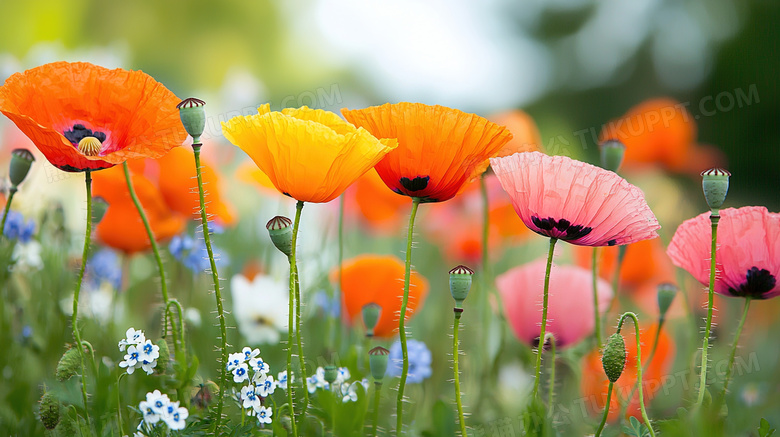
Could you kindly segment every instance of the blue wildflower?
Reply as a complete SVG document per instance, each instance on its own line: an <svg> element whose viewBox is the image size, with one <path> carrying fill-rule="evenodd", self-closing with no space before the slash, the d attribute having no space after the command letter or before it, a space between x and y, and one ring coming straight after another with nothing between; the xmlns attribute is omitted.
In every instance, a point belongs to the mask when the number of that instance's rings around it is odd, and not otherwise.
<svg viewBox="0 0 780 437"><path fill-rule="evenodd" d="M102 283L107 282L116 290L120 288L122 280L122 272L120 259L117 253L109 249L102 249L93 255L89 260L87 264L85 274L90 285L94 289L99 288Z"/></svg>
<svg viewBox="0 0 780 437"><path fill-rule="evenodd" d="M34 220L30 219L25 222L23 215L17 211L9 211L3 231L3 234L9 239L17 239L22 243L26 243L30 241L35 232L36 226Z"/></svg>
<svg viewBox="0 0 780 437"><path fill-rule="evenodd" d="M412 383L420 383L432 375L431 362L432 364L432 354L425 344L421 341L411 339L407 341L407 345L409 361L409 368L407 382ZM400 377L402 370L402 350L400 341L396 341L390 348L389 357L389 364L387 370L387 375L393 377Z"/></svg>
<svg viewBox="0 0 780 437"><path fill-rule="evenodd" d="M173 237L169 245L169 252L181 263L190 270L197 273L205 271L210 267L210 263L204 239L196 239L186 234L182 234ZM214 248L214 253L218 266L227 262L218 255L216 248Z"/></svg>

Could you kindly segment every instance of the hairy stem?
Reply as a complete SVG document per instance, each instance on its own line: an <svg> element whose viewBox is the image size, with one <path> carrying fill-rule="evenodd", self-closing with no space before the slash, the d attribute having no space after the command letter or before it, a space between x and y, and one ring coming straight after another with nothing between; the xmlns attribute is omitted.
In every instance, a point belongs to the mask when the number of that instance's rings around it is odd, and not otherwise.
<svg viewBox="0 0 780 437"><path fill-rule="evenodd" d="M621 317L618 325L617 332L620 333L623 324L626 318L630 318L633 320L635 331L635 335L637 354L637 380L639 395L639 401L641 414L647 426L652 437L656 437L655 433L645 408L643 395L642 378L643 370L641 354L641 350L640 331L638 319L635 313L631 312L626 312Z"/></svg>
<svg viewBox="0 0 780 437"><path fill-rule="evenodd" d="M297 244L297 238L302 210L305 202L298 201L296 205L296 213L293 227L291 256L289 257L291 269L291 279L294 283L296 316L296 323L295 336L297 344L299 361L301 369L301 376L304 398L304 402L301 414L303 423L305 423L307 410L309 402L309 395L306 386L306 381L307 377L305 363L304 354L302 345L301 306L300 285L297 264L296 248Z"/></svg>
<svg viewBox="0 0 780 437"><path fill-rule="evenodd" d="M78 303L86 266L88 260L91 241L92 221L92 183L91 170L87 169L85 173L86 196L87 202L87 213L85 239L81 265L74 294L72 317L72 328L73 334L80 356L81 378L81 389L85 412L85 418L88 428L90 428L89 410L87 400L86 373L85 356L80 333L78 327Z"/></svg>
<svg viewBox="0 0 780 437"><path fill-rule="evenodd" d="M611 402L611 397L613 389L613 382L610 381L608 387L608 391L606 403L604 410L603 416L598 428L595 434L595 437L600 437L601 433L605 426L606 422L608 418L610 402Z"/></svg>
<svg viewBox="0 0 780 437"><path fill-rule="evenodd" d="M549 283L555 244L556 244L558 238L550 238L549 248L544 283L543 306L541 326L541 331L539 339L539 345L537 350L534 385L533 390L533 399L538 397L539 382L541 374L541 367L542 355L546 330L547 317L548 311Z"/></svg>
<svg viewBox="0 0 780 437"><path fill-rule="evenodd" d="M11 204L13 200L14 196L18 189L14 186L9 189L9 195L5 205L1 223L0 224L0 235L4 235L5 224L9 213Z"/></svg>
<svg viewBox="0 0 780 437"><path fill-rule="evenodd" d="M459 368L459 346L458 337L460 320L463 311L462 308L455 308L453 328L453 365L456 402L460 427L461 435L465 437L467 434L460 387Z"/></svg>
<svg viewBox="0 0 780 437"><path fill-rule="evenodd" d="M706 379L708 367L708 358L709 340L711 333L711 329L713 314L714 287L716 274L717 231L719 219L719 215L711 214L711 254L710 273L708 293L708 307L705 331L702 347L702 354L699 390L696 406L701 406L703 402L706 389Z"/></svg>
<svg viewBox="0 0 780 437"><path fill-rule="evenodd" d="M743 313L737 328L732 346L723 388L721 396L722 401L725 401L728 388L732 374L736 351L740 336L748 314L751 298L746 296Z"/></svg>
<svg viewBox="0 0 780 437"><path fill-rule="evenodd" d="M382 381L375 381L374 409L373 414L372 423L372 427L371 436L376 437L379 417L379 410L381 395Z"/></svg>
<svg viewBox="0 0 780 437"><path fill-rule="evenodd" d="M598 281L598 247L593 247L592 258L592 287L594 311L594 324L595 328L594 335L597 347L601 348L602 344L601 323L601 319L599 314L598 295L597 285Z"/></svg>

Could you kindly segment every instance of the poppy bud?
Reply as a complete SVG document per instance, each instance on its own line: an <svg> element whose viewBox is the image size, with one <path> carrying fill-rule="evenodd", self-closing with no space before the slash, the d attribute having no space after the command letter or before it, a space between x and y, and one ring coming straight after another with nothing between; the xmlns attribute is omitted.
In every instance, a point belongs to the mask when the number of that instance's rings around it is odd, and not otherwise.
<svg viewBox="0 0 780 437"><path fill-rule="evenodd" d="M33 162L35 161L34 157L30 151L26 149L16 149L12 151L9 172L9 176L12 186L16 187L23 182L29 171Z"/></svg>
<svg viewBox="0 0 780 437"><path fill-rule="evenodd" d="M325 366L324 371L324 379L330 384L331 384L337 379L338 375L338 369L336 366L330 365L329 366Z"/></svg>
<svg viewBox="0 0 780 437"><path fill-rule="evenodd" d="M602 354L602 365L606 375L611 382L616 382L622 374L626 363L626 352L625 341L621 334L615 333L609 337L604 347Z"/></svg>
<svg viewBox="0 0 780 437"><path fill-rule="evenodd" d="M155 368L155 374L162 375L160 374L165 374L170 360L170 352L167 343L166 339L161 339L155 344L159 346L159 356L157 360L158 364Z"/></svg>
<svg viewBox="0 0 780 437"><path fill-rule="evenodd" d="M657 296L659 309L660 319L664 319L665 315L673 301L675 297L678 290L677 285L670 283L663 283L658 285L658 294Z"/></svg>
<svg viewBox="0 0 780 437"><path fill-rule="evenodd" d="M276 216L269 221L266 226L273 244L283 253L289 257L292 252L292 222L289 218L281 216Z"/></svg>
<svg viewBox="0 0 780 437"><path fill-rule="evenodd" d="M386 374L389 356L389 350L381 346L377 346L369 351L369 365L371 374L376 382L381 382Z"/></svg>
<svg viewBox="0 0 780 437"><path fill-rule="evenodd" d="M67 350L63 355L58 363L55 373L56 378L61 382L69 379L73 376L77 374L80 366L80 358L78 350L75 347Z"/></svg>
<svg viewBox="0 0 780 437"><path fill-rule="evenodd" d="M731 175L728 171L718 168L714 168L701 173L702 179L702 185L705 198L711 210L713 215L719 215L719 210L726 198L729 186L729 178Z"/></svg>
<svg viewBox="0 0 780 437"><path fill-rule="evenodd" d="M382 307L374 303L369 303L364 305L362 309L362 316L364 324L366 328L366 337L373 337L375 328L381 315Z"/></svg>
<svg viewBox="0 0 780 437"><path fill-rule="evenodd" d="M187 132L193 139L193 144L200 144L200 137L204 131L206 118L204 106L205 106L205 101L195 98L187 98L178 104L176 107L179 111L182 124Z"/></svg>
<svg viewBox="0 0 780 437"><path fill-rule="evenodd" d="M469 293L472 282L472 278L474 271L467 267L462 265L459 265L449 271L449 281L451 293L456 302L456 308L461 308L463 302Z"/></svg>
<svg viewBox="0 0 780 437"><path fill-rule="evenodd" d="M102 197L98 196L93 197L92 214L92 221L94 225L99 224L102 220L109 206L108 202Z"/></svg>
<svg viewBox="0 0 780 437"><path fill-rule="evenodd" d="M617 172L623 161L626 147L621 141L614 139L609 139L599 144L601 163L601 167L610 171Z"/></svg>
<svg viewBox="0 0 780 437"><path fill-rule="evenodd" d="M52 430L56 427L60 420L60 403L56 397L48 391L42 397L39 404L39 413L41 422L47 430Z"/></svg>

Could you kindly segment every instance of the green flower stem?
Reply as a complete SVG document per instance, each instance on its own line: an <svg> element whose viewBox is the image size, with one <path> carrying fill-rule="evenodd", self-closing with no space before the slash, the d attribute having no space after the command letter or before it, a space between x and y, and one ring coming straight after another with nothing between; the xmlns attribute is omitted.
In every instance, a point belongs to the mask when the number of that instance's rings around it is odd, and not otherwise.
<svg viewBox="0 0 780 437"><path fill-rule="evenodd" d="M306 386L306 382L307 378L304 355L302 344L301 300L299 279L296 254L297 250L297 238L302 210L305 202L298 201L296 205L296 213L293 226L291 255L289 258L291 269L291 282L294 282L295 297L296 317L296 325L295 336L297 344L299 361L301 369L301 380L304 396L304 402L301 413L302 419L305 423L306 418L306 414L309 402L309 395Z"/></svg>
<svg viewBox="0 0 780 437"><path fill-rule="evenodd" d="M621 317L618 325L617 332L620 333L623 324L626 318L631 318L634 322L636 346L637 348L637 380L639 395L640 410L643 418L649 430L652 437L656 437L655 433L645 408L643 396L642 378L643 370L641 355L641 351L640 332L638 319L635 313L631 312L626 312Z"/></svg>
<svg viewBox="0 0 780 437"><path fill-rule="evenodd" d="M180 303L175 299L173 299L168 302L167 309L169 312L171 306L175 306L177 310L178 324L172 323L174 331L174 336L179 336L179 341L181 345L181 349L183 353L184 358L186 359L186 348L184 328L183 317L183 309Z"/></svg>
<svg viewBox="0 0 780 437"><path fill-rule="evenodd" d="M611 402L611 397L613 389L613 382L609 382L607 398L602 419L596 432L594 437L599 437L605 426L606 422L608 418L610 402Z"/></svg>
<svg viewBox="0 0 780 437"><path fill-rule="evenodd" d="M458 337L460 320L463 311L462 308L455 308L454 314L453 333L453 362L454 380L456 400L460 427L462 436L467 436L467 434L460 387L459 368L459 344Z"/></svg>
<svg viewBox="0 0 780 437"><path fill-rule="evenodd" d="M598 281L598 247L593 247L592 258L592 286L594 310L594 327L595 325L594 336L597 347L601 348L602 344L601 323L601 318L599 314L598 295L597 285Z"/></svg>
<svg viewBox="0 0 780 437"><path fill-rule="evenodd" d="M546 326L548 310L549 286L549 282L555 245L558 239L551 236L550 240L544 285L543 306L539 347L537 347L537 352L535 372L535 377L532 397L535 399L538 397L539 381L541 373L541 360L544 345L544 341L546 333Z"/></svg>
<svg viewBox="0 0 780 437"><path fill-rule="evenodd" d="M479 277L480 281L480 290L479 303L481 308L484 324L482 328L484 336L482 340L485 350L485 357L490 358L488 337L490 334L489 324L491 320L491 309L489 303L489 247L489 203L485 178L484 173L480 179L480 189L482 200L482 240L481 263L482 273Z"/></svg>
<svg viewBox="0 0 780 437"><path fill-rule="evenodd" d="M176 323L170 322L173 329L174 345L176 345L176 340L178 337L181 347L176 349L175 352L176 361L185 366L189 363L186 356L186 347L184 331L183 314L183 310L181 304L175 299L171 299L166 307L166 311L170 311L170 306L175 306L177 310L178 320ZM180 383L176 390L177 390L178 401L180 401L182 406L189 408L190 402L190 397L186 393L189 381L180 381Z"/></svg>
<svg viewBox="0 0 780 437"><path fill-rule="evenodd" d="M646 372L655 355L659 341L662 328L665 322L665 317L659 317L659 324L654 337L653 344L651 351L643 367L643 372ZM622 405L621 409L620 420L624 420L623 419L630 403L636 393L637 388L638 390L638 385L635 383L628 397Z"/></svg>
<svg viewBox="0 0 780 437"><path fill-rule="evenodd" d="M288 307L288 319L287 362L287 372L288 382L287 387L288 407L290 415L291 431L293 437L297 437L297 433L294 410L294 385L292 382L292 363L293 347L295 342L295 338L293 332L293 328L295 325L295 285L293 277L294 273L292 260L290 260L290 273Z"/></svg>
<svg viewBox="0 0 780 437"><path fill-rule="evenodd" d="M751 300L751 297L746 297L743 313L737 328L732 346L725 379L721 397L722 400L725 401L727 391L732 374L736 351L740 336L747 317Z"/></svg>
<svg viewBox="0 0 780 437"><path fill-rule="evenodd" d="M122 408L121 398L120 393L120 385L122 378L128 373L124 372L121 372L118 377L116 388L117 408L118 430L120 435L124 435L123 431Z"/></svg>
<svg viewBox="0 0 780 437"><path fill-rule="evenodd" d="M553 416L554 402L555 375L556 345L556 341L554 336L550 334L547 334L547 338L544 343L545 345L549 339L551 347L551 358L550 377L548 389L548 396L549 414L551 418Z"/></svg>
<svg viewBox="0 0 780 437"><path fill-rule="evenodd" d="M15 194L17 192L17 188L13 185L9 190L9 195L6 203L4 209L2 220L0 224L0 235L4 235L4 230L7 217L9 213L11 204Z"/></svg>
<svg viewBox="0 0 780 437"><path fill-rule="evenodd" d="M709 338L711 334L711 330L713 311L714 288L716 272L717 233L719 219L719 215L711 214L711 254L710 273L708 295L708 309L705 329L705 333L702 346L702 354L699 390L697 402L696 406L701 406L703 402L706 389L706 378L708 366L708 360Z"/></svg>
<svg viewBox="0 0 780 437"><path fill-rule="evenodd" d="M219 435L219 427L222 417L222 413L224 401L224 391L226 387L226 376L225 364L227 361L227 340L226 325L218 273L217 267L213 253L210 238L203 185L201 169L200 156L201 144L193 144L194 155L196 170L199 195L199 203L203 235L209 257L214 289L221 336L221 358L218 364L220 378L216 417L214 422L213 429L215 435Z"/></svg>
<svg viewBox="0 0 780 437"><path fill-rule="evenodd" d="M421 199L414 196L411 210L408 228L406 253L404 291L401 309L399 319L399 333L402 350L402 354L403 360L401 378L398 390L396 420L396 435L402 435L403 415L403 403L404 391L408 375L409 365L407 342L407 338L405 328L405 323L409 292L411 271L411 263L412 247L414 224L417 212Z"/></svg>
<svg viewBox="0 0 780 437"><path fill-rule="evenodd" d="M81 336L78 327L78 302L84 275L85 269L87 263L91 241L92 221L92 183L91 170L87 169L85 173L86 196L87 202L87 213L85 239L82 257L82 261L73 298L72 327L73 335L80 355L81 379L81 389L85 412L85 419L89 429L90 423L87 400L86 373L85 356ZM10 198L8 203L10 204Z"/></svg>
<svg viewBox="0 0 780 437"><path fill-rule="evenodd" d="M167 284L164 267L154 233L140 201L134 188L130 174L128 164L125 160L123 164L123 168L126 182L130 196L140 216L150 242L153 253L156 261L161 282L161 293L164 305L163 316L164 325L162 338L166 338L168 331L168 325L171 315L168 309L169 302ZM174 337L174 346L176 355L179 356L179 345Z"/></svg>
<svg viewBox="0 0 780 437"><path fill-rule="evenodd" d="M372 427L371 436L376 437L379 417L379 410L381 395L382 381L375 381L374 407L372 422Z"/></svg>

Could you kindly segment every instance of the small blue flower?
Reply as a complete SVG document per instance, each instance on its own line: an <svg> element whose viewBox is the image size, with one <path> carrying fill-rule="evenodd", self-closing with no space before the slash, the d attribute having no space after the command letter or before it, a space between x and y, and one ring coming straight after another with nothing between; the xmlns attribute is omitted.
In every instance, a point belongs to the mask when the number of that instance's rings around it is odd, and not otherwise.
<svg viewBox="0 0 780 437"><path fill-rule="evenodd" d="M182 234L173 237L169 245L169 252L180 262L191 271L198 273L203 272L210 268L210 263L206 246L204 240L200 238L196 239L186 234ZM213 247L215 259L218 265L226 264L227 260L223 259L218 253L217 249Z"/></svg>
<svg viewBox="0 0 780 437"><path fill-rule="evenodd" d="M23 215L17 211L9 211L3 231L3 234L9 239L17 239L22 243L26 243L30 241L35 232L36 226L34 220L30 219L25 222Z"/></svg>
<svg viewBox="0 0 780 437"><path fill-rule="evenodd" d="M338 318L340 316L341 304L340 298L337 292L331 299L325 290L320 290L315 293L313 300L314 305L318 312L321 312L327 316L334 318Z"/></svg>
<svg viewBox="0 0 780 437"><path fill-rule="evenodd" d="M420 383L432 375L431 362L432 364L432 355L430 351L423 342L411 339L407 341L407 346L409 362L409 367L407 383ZM387 371L387 375L393 377L400 377L402 370L402 350L400 341L396 341L390 348L389 359L389 363Z"/></svg>
<svg viewBox="0 0 780 437"><path fill-rule="evenodd" d="M116 291L120 288L122 280L122 272L120 259L116 252L109 249L103 249L94 254L89 260L87 264L85 274L90 285L94 289L98 289L103 282L108 282Z"/></svg>

